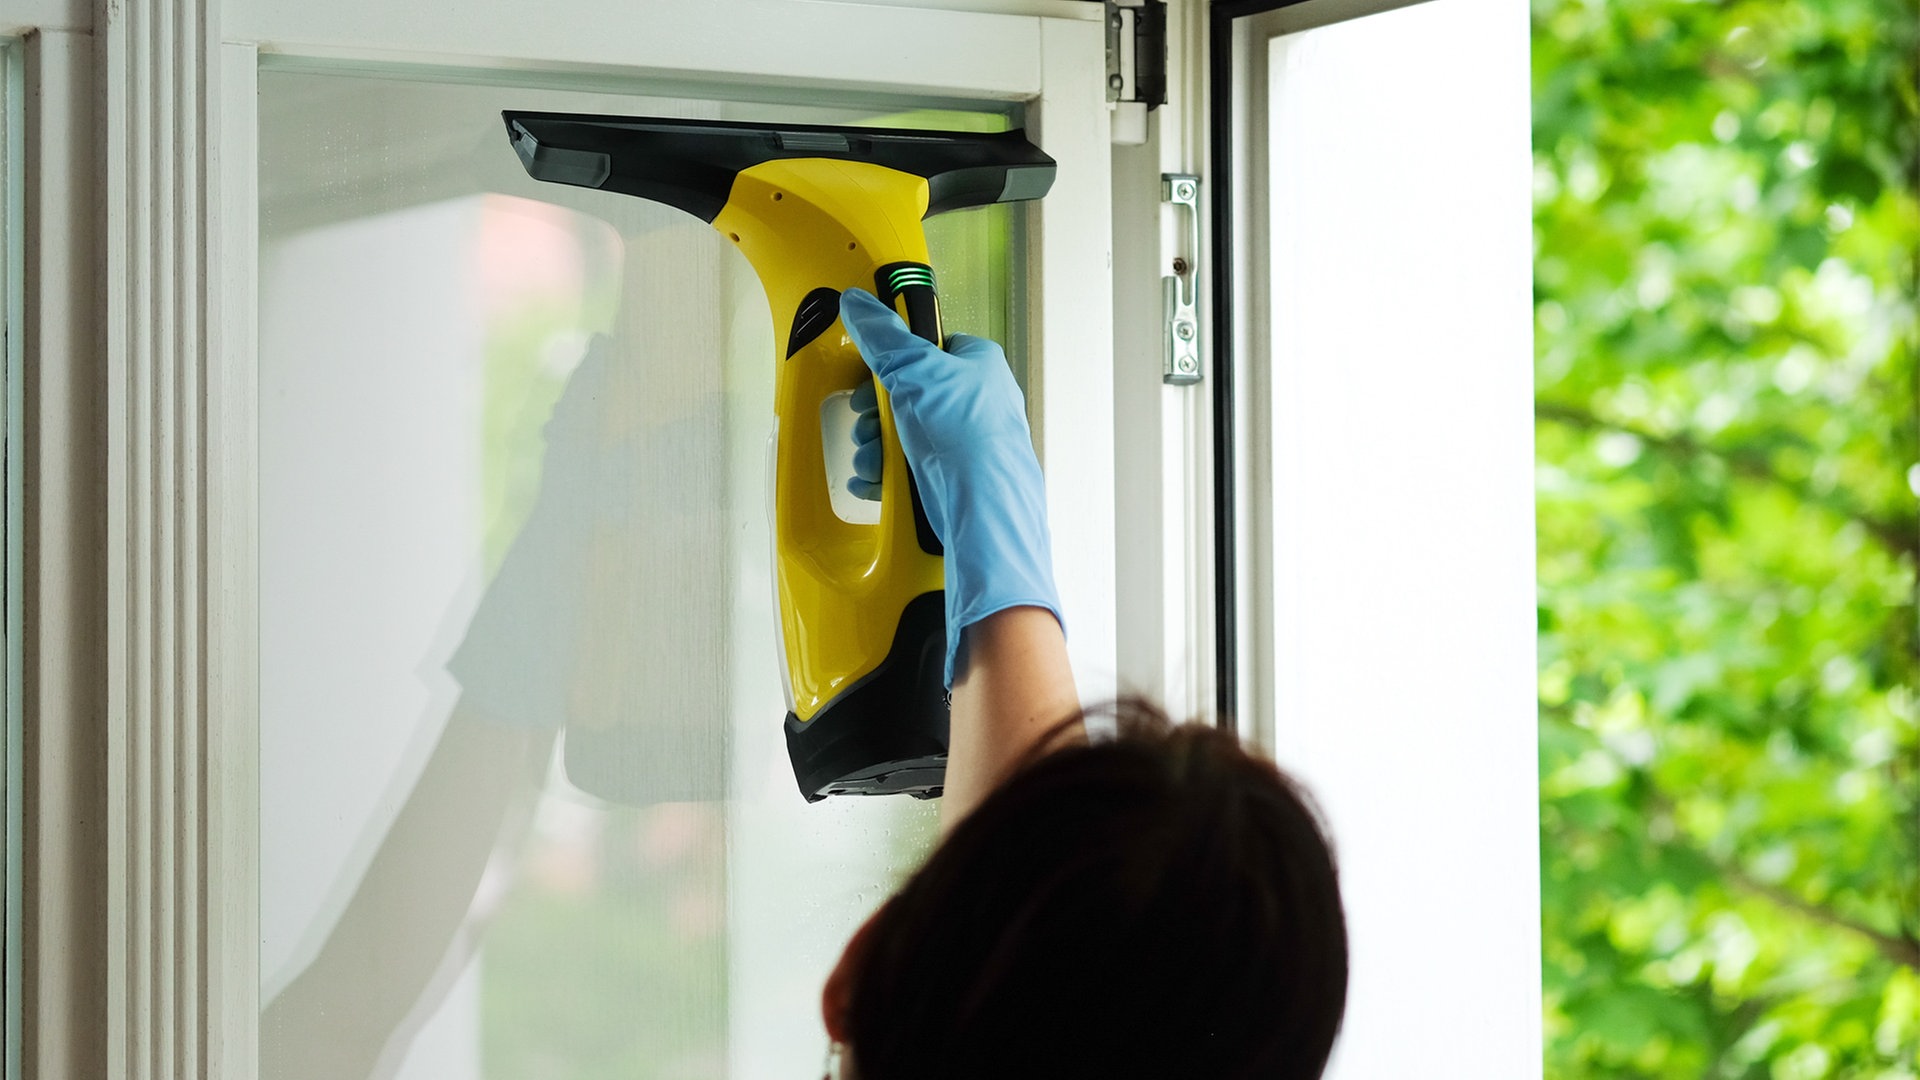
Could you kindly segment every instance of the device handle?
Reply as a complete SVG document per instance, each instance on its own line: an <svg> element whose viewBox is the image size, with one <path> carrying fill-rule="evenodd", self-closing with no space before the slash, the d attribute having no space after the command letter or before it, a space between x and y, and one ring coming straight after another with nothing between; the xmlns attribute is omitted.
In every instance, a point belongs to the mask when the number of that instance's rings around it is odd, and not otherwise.
<svg viewBox="0 0 1920 1080"><path fill-rule="evenodd" d="M881 301L902 314L911 333L941 347L945 339L933 271L926 263L896 262L884 265L875 272L876 294ZM917 538L923 550L932 555L943 556L944 549L927 516L917 482L909 465L907 476Z"/></svg>

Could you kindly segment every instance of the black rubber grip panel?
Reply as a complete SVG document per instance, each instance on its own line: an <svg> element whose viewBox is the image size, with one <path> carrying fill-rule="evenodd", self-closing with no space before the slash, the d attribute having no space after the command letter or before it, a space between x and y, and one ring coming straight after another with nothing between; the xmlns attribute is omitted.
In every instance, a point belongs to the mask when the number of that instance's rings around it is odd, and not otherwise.
<svg viewBox="0 0 1920 1080"><path fill-rule="evenodd" d="M888 307L897 309L896 299L905 301L909 331L939 347L944 343L943 327L932 268L925 264L912 262L896 262L881 266L874 274L875 294ZM934 556L944 556L944 548L927 515L917 480L909 467L908 482L917 540L923 551Z"/></svg>
<svg viewBox="0 0 1920 1080"><path fill-rule="evenodd" d="M711 222L726 205L737 173L769 160L816 158L868 162L928 179L930 198L927 216L964 207L1040 198L1051 188L1057 163L1025 138L1024 131L981 133L806 125L781 125L576 114L507 111L502 114L512 146L534 179L623 193L671 205Z"/></svg>

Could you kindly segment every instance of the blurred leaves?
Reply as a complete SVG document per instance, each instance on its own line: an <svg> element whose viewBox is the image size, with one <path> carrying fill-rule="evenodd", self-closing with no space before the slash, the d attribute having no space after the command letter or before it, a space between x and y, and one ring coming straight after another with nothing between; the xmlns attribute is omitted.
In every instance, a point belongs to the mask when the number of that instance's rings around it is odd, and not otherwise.
<svg viewBox="0 0 1920 1080"><path fill-rule="evenodd" d="M1550 1078L1914 1078L1920 1075L1920 699L1916 687L1916 320L1919 5L1913 0L1824 0L1819 5L1697 0L1535 0L1533 32L1544 962Z"/></svg>

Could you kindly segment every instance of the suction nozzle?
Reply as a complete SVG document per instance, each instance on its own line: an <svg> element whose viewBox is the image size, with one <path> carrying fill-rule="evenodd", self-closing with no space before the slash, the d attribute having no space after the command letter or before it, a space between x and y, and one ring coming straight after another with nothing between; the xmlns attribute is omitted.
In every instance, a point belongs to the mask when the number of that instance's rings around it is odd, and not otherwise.
<svg viewBox="0 0 1920 1080"><path fill-rule="evenodd" d="M1026 140L1024 132L974 133L812 125L783 125L508 111L502 114L514 149L531 177L539 180L610 191L669 204L712 223L726 205L736 176L743 170L768 161L805 158L864 162L926 178L929 189L928 216L960 208L1040 198L1052 187L1056 162Z"/></svg>

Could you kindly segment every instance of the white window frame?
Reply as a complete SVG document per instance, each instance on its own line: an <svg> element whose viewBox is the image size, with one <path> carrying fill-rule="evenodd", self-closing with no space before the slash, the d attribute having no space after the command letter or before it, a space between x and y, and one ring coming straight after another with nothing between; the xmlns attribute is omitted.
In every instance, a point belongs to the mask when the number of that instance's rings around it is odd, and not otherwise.
<svg viewBox="0 0 1920 1080"><path fill-rule="evenodd" d="M25 317L21 441L25 464L22 519L15 525L26 564L22 594L21 887L16 947L20 966L21 1037L9 1039L23 1076L104 1075L105 1006L104 913L107 895L106 824L106 745L105 412L99 341L98 154L91 12L76 0L30 0L8 13L0 31L23 41Z"/></svg>
<svg viewBox="0 0 1920 1080"><path fill-rule="evenodd" d="M1162 705L1174 718L1233 723L1218 713L1212 522L1211 413L1215 382L1205 371L1199 383L1183 385L1165 383L1163 287L1178 257L1190 264L1190 286L1200 295L1203 357L1209 354L1204 328L1212 261L1205 209L1220 192L1206 165L1205 130L1207 0L1167 0L1166 104L1150 112L1145 141L1132 145L1116 135L1113 154L1114 342L1116 444L1118 580L1127 584L1116 596L1121 689ZM1187 251L1188 222L1182 212L1162 202L1162 177L1171 174L1200 175L1200 250Z"/></svg>
<svg viewBox="0 0 1920 1080"><path fill-rule="evenodd" d="M23 406L22 388L24 308L24 55L19 40L0 34L0 332L0 458L5 464L0 484L0 662L0 831L0 969L0 1032L4 1032L5 1057L0 1057L0 1076L17 1074L21 1020L19 943L22 931L19 868L23 830L21 733L23 716L20 689L24 652L22 639L24 563L19 524L24 503Z"/></svg>
<svg viewBox="0 0 1920 1080"><path fill-rule="evenodd" d="M29 867L24 1074L249 1077L257 1070L257 600L255 348L258 187L257 84L262 57L324 62L329 67L425 65L467 78L581 76L659 89L857 94L876 100L1021 102L1032 137L1063 163L1051 196L1028 211L1030 415L1046 470L1060 591L1071 622L1070 650L1089 698L1110 694L1116 667L1110 228L1103 30L1099 7L1070 0L868 4L783 0L559 0L532 16L511 0L425 8L376 0L157 0L85 7L71 0L29 0L27 46L33 237L30 364L41 375L27 395L38 455L25 542L42 590L29 598ZM864 51L854 67L841 50L850 39L909 44Z"/></svg>

